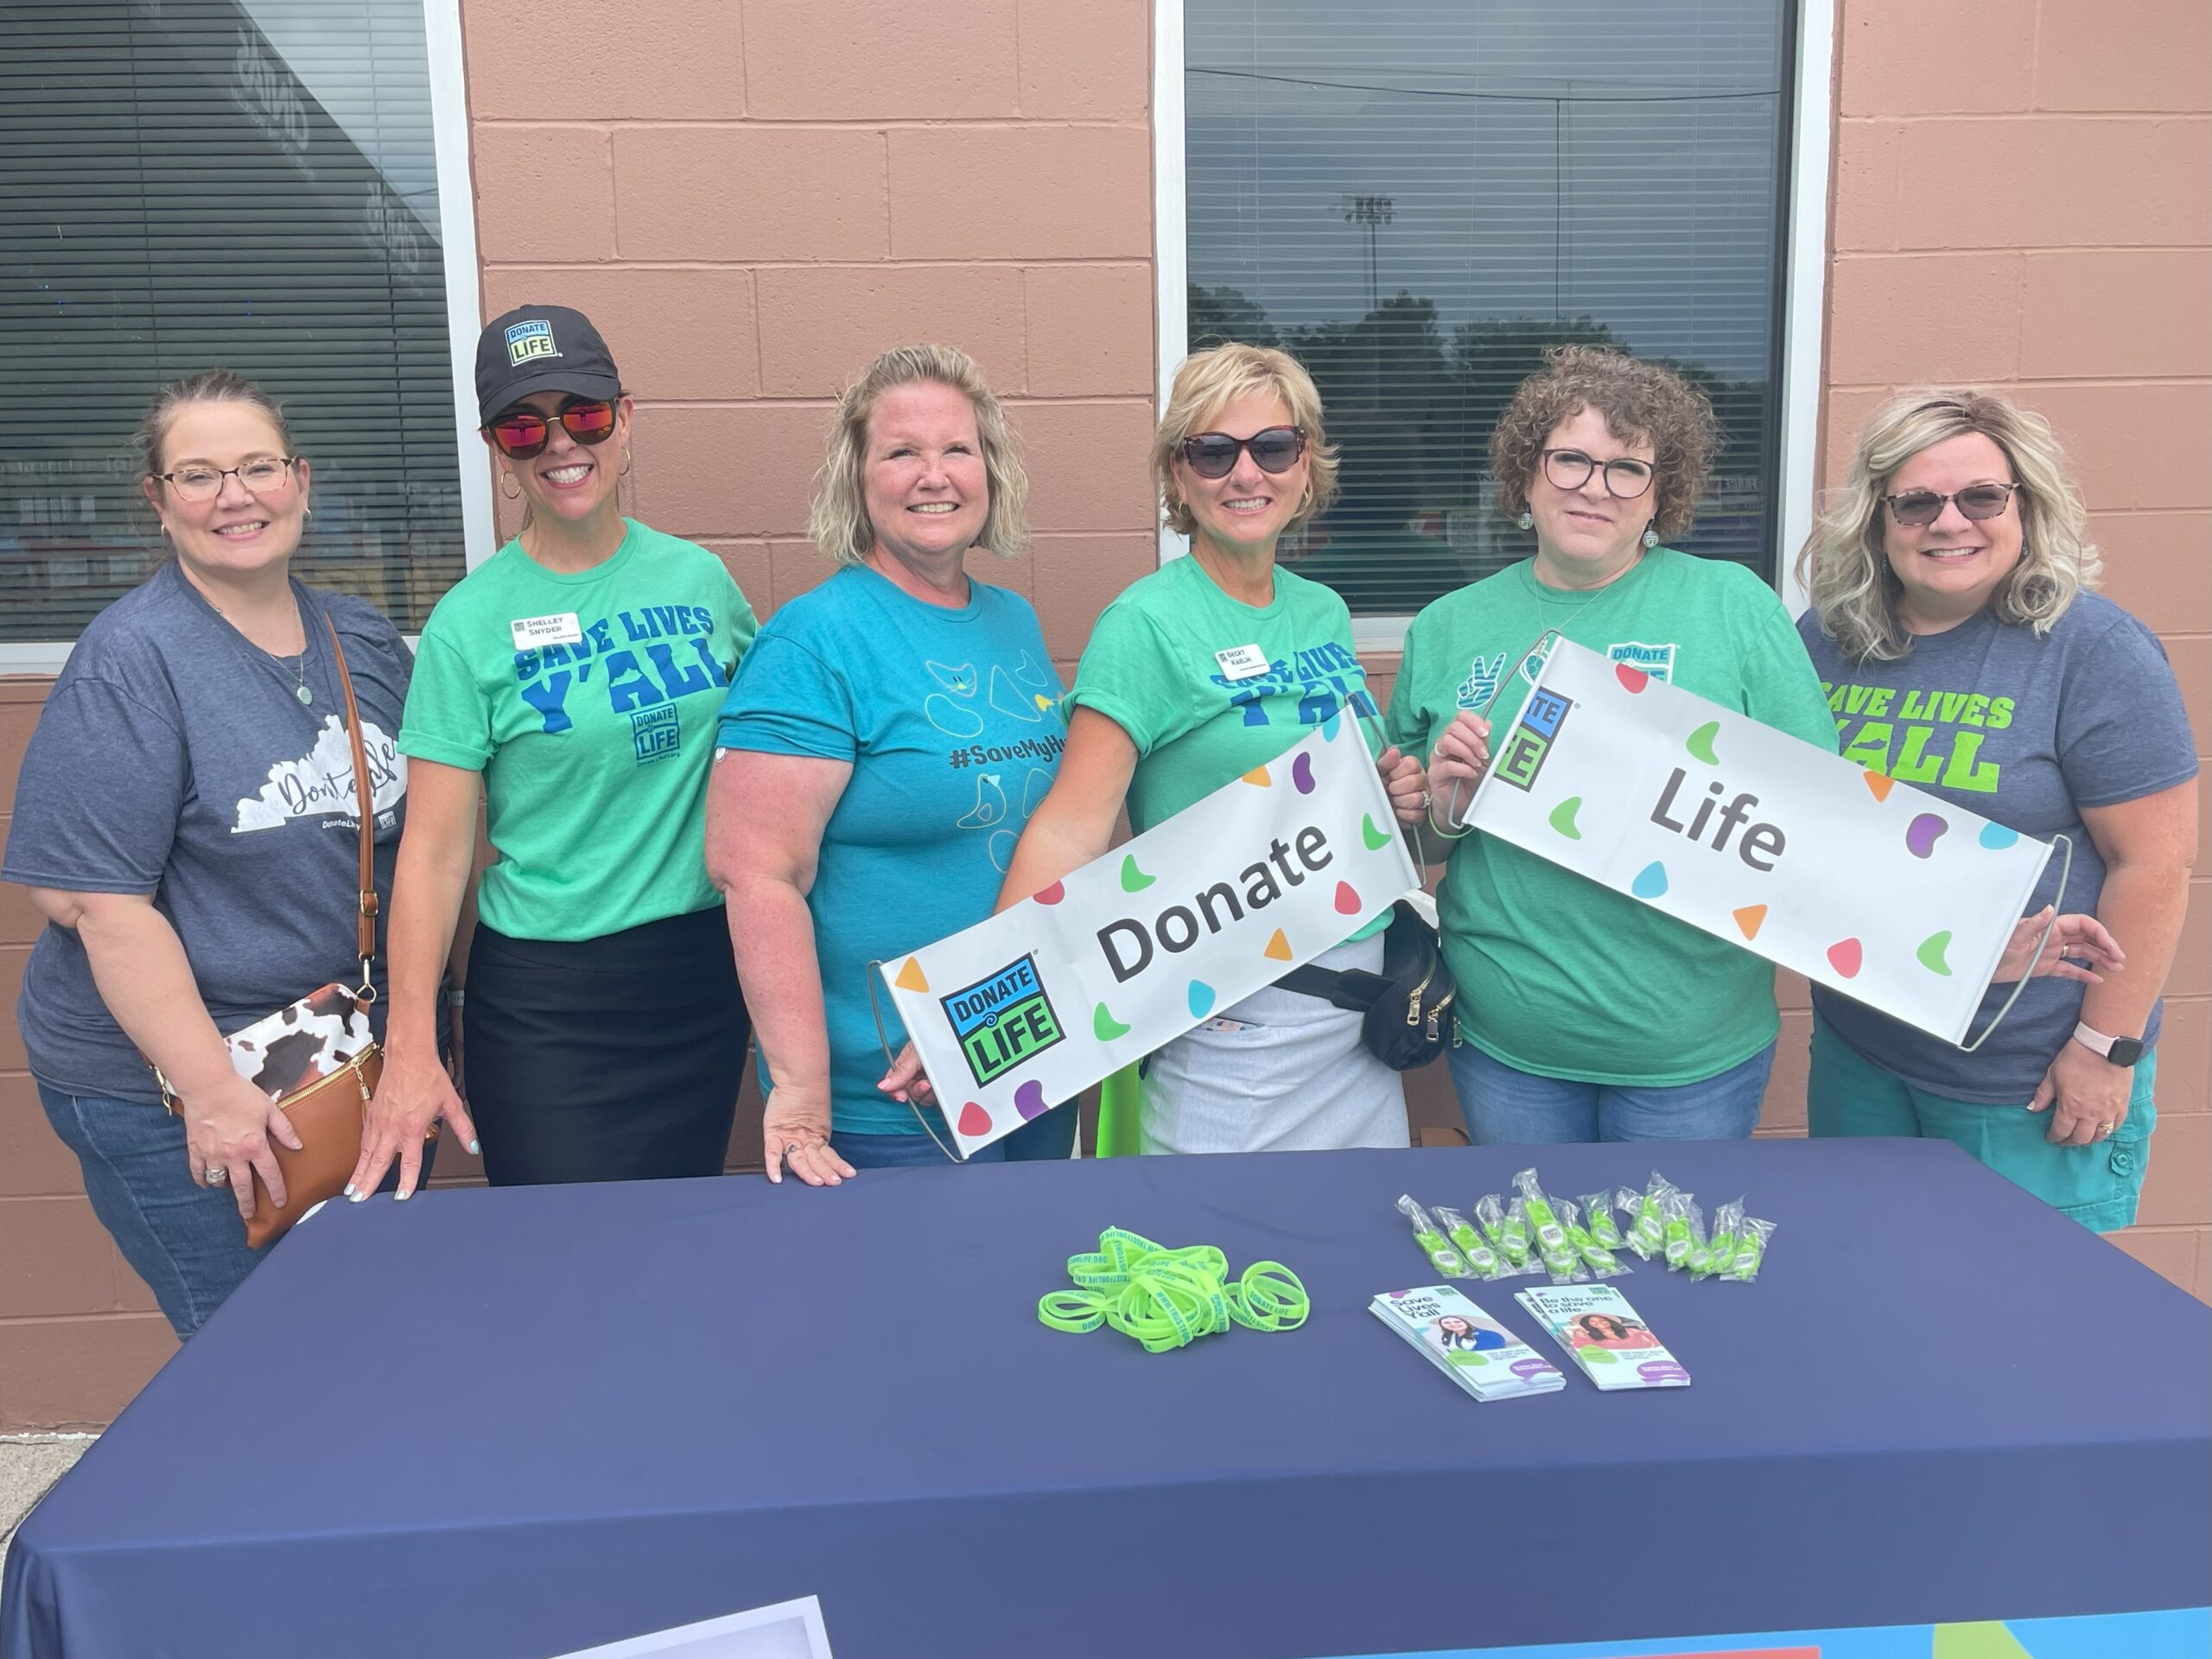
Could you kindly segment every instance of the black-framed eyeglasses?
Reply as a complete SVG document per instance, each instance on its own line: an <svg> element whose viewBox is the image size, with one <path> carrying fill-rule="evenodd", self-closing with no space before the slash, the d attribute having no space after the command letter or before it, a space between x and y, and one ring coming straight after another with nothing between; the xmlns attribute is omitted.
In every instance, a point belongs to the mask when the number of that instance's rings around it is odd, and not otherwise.
<svg viewBox="0 0 2212 1659"><path fill-rule="evenodd" d="M1964 518L1971 521L1981 521L2002 516L2018 484L1989 482L1972 485L1947 495L1927 490L1908 490L1879 498L1887 505L1894 522L1903 526L1921 527L1933 523L1941 514L1946 503L1955 503Z"/></svg>
<svg viewBox="0 0 2212 1659"><path fill-rule="evenodd" d="M179 499L194 503L213 499L220 493L225 478L236 476L245 489L257 496L272 494L289 484L296 456L255 457L232 468L219 468L194 462L152 476L168 485Z"/></svg>
<svg viewBox="0 0 2212 1659"><path fill-rule="evenodd" d="M1601 465L1592 456L1574 448L1544 449L1543 467L1547 480L1556 488L1569 492L1581 488ZM1606 492L1616 499L1638 499L1650 490L1655 471L1651 464L1632 457L1618 457L1602 464Z"/></svg>
<svg viewBox="0 0 2212 1659"><path fill-rule="evenodd" d="M1205 432L1184 438L1178 448L1184 461L1198 476L1212 480L1225 477L1234 469L1240 452L1249 453L1255 464L1268 475L1278 475L1290 469L1304 454L1306 437L1300 428L1287 426L1265 428L1243 440L1222 432Z"/></svg>
<svg viewBox="0 0 2212 1659"><path fill-rule="evenodd" d="M556 419L577 442L594 447L611 436L616 426L616 404L613 400L576 397L569 401L550 418L522 404L501 413L484 428L497 448L511 460L531 459L541 454L550 442L552 420Z"/></svg>

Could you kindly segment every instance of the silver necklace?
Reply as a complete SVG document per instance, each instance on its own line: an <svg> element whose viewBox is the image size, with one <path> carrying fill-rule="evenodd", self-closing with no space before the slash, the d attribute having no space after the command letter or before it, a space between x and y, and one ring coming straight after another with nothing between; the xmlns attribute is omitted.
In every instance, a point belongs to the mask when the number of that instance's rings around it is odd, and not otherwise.
<svg viewBox="0 0 2212 1659"><path fill-rule="evenodd" d="M313 692L306 680L306 660L308 651L303 644L303 649L297 658L296 664L297 681L294 695L298 702L304 706L313 703ZM285 663L288 659L279 657L275 659L280 664Z"/></svg>

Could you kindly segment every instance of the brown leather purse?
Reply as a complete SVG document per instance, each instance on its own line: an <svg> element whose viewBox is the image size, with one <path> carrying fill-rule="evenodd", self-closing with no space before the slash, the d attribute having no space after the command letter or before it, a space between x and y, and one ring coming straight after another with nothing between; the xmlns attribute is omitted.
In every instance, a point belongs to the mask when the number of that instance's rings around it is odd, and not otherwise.
<svg viewBox="0 0 2212 1659"><path fill-rule="evenodd" d="M340 1194L359 1159L365 1111L380 1079L383 1058L365 1012L377 999L371 976L379 900L374 888L372 791L358 706L336 629L325 613L345 705L359 826L356 947L362 968L359 985L328 984L226 1039L234 1069L282 1106L303 1146L296 1152L271 1137L269 1145L287 1184L287 1202L280 1211L257 1173L253 1175L255 1212L245 1224L249 1245L261 1249L282 1235L311 1206ZM156 1067L163 1103L173 1114L180 1109L175 1094ZM439 1130L435 1119L424 1138L434 1141Z"/></svg>

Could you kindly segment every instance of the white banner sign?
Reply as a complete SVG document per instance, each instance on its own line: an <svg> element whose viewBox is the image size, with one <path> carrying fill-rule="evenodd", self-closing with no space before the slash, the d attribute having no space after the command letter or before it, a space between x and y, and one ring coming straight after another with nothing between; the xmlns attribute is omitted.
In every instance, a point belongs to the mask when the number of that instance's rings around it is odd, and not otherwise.
<svg viewBox="0 0 2212 1659"><path fill-rule="evenodd" d="M1355 720L1334 715L1297 746L1027 899L978 925L880 968L964 1157L1338 944L1420 884L1418 872L1399 836L1383 786Z"/></svg>
<svg viewBox="0 0 2212 1659"><path fill-rule="evenodd" d="M1492 762L1463 821L1955 1044L1962 1039L2050 853L2050 847L1563 639L1554 645L1514 725L1492 731Z"/></svg>

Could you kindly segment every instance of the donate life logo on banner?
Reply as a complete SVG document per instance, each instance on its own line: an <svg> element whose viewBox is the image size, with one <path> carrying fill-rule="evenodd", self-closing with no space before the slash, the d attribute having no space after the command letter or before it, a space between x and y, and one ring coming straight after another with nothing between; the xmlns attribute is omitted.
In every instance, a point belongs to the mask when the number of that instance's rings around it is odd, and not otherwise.
<svg viewBox="0 0 2212 1659"><path fill-rule="evenodd" d="M2052 849L1563 639L1554 645L1514 725L1493 735L1494 761L1462 817L1465 822L1955 1044L1962 1040Z"/></svg>
<svg viewBox="0 0 2212 1659"><path fill-rule="evenodd" d="M1421 883L1356 721L1333 715L1302 742L1022 903L880 968L964 1157L1342 942Z"/></svg>

